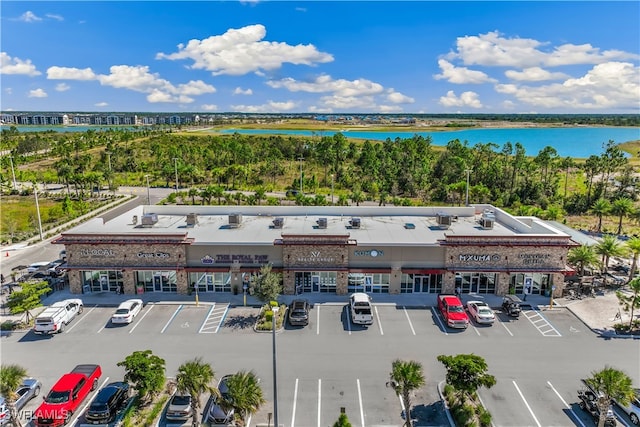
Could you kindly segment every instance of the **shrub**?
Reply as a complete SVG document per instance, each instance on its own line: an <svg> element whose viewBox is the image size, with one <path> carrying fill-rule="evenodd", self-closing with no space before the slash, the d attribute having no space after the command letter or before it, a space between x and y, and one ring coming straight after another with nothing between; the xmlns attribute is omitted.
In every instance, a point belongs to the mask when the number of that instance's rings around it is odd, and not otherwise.
<svg viewBox="0 0 640 427"><path fill-rule="evenodd" d="M10 320L8 320L0 324L0 330L5 331L11 331L15 329L16 329L16 323Z"/></svg>

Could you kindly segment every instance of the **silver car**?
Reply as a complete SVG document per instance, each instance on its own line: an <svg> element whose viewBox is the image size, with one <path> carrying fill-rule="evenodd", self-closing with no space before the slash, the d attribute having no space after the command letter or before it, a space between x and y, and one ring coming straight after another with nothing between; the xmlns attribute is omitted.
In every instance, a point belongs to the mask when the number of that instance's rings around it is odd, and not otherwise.
<svg viewBox="0 0 640 427"><path fill-rule="evenodd" d="M206 421L210 423L210 425L217 426L230 426L234 425L234 409L229 405L230 403L229 389L227 383L229 379L232 375L225 375L218 383L219 396L212 394L210 398L209 406L209 410L206 417Z"/></svg>
<svg viewBox="0 0 640 427"><path fill-rule="evenodd" d="M629 417L632 423L637 426L640 426L640 389L634 389L635 395L631 400L630 404L626 406L622 406L617 400L616 403Z"/></svg>
<svg viewBox="0 0 640 427"><path fill-rule="evenodd" d="M190 395L183 395L179 393L175 393L171 398L168 405L166 413L166 419L170 421L185 421L191 417L192 413L192 401Z"/></svg>
<svg viewBox="0 0 640 427"><path fill-rule="evenodd" d="M17 396L16 405L16 410L20 411L31 399L39 395L42 386L40 381L34 378L25 378L20 386L16 391ZM4 397L0 395L0 425L2 426L8 424L9 418L9 412Z"/></svg>

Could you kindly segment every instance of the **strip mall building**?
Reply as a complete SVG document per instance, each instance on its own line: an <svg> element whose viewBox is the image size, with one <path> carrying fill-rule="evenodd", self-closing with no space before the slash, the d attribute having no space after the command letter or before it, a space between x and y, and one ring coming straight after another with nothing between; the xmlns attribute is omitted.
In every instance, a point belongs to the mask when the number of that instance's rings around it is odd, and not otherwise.
<svg viewBox="0 0 640 427"><path fill-rule="evenodd" d="M465 207L423 207L175 206L140 206L108 222L99 217L62 234L54 243L65 245L70 286L73 293L125 290L124 294L155 293L190 293L195 287L199 293L243 292L264 264L271 264L274 271L282 274L285 294L326 292L340 295L358 291L370 293L452 293L458 285L464 293L506 294L512 292L521 293L525 285L531 285L533 294L561 296L565 275L573 271L566 264L568 249L577 245L568 234L535 217L515 217L489 204Z"/></svg>

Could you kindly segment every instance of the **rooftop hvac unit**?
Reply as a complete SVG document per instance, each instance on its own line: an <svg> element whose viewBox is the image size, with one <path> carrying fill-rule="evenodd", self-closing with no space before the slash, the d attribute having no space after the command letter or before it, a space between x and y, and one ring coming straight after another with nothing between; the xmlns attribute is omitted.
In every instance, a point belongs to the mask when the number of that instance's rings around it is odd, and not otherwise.
<svg viewBox="0 0 640 427"><path fill-rule="evenodd" d="M133 215L132 219L132 223L133 225L137 225L138 221L138 217L137 215Z"/></svg>
<svg viewBox="0 0 640 427"><path fill-rule="evenodd" d="M238 213L233 213L235 214L229 214L229 226L232 228L238 228L242 220L242 214Z"/></svg>
<svg viewBox="0 0 640 427"><path fill-rule="evenodd" d="M157 223L158 222L158 218L157 214L153 213L148 213L150 214L144 214L141 219L141 223L143 227L151 227Z"/></svg>
<svg viewBox="0 0 640 427"><path fill-rule="evenodd" d="M486 229L492 229L494 225L495 221L495 216L494 211L487 209L483 212L480 222L481 226Z"/></svg>
<svg viewBox="0 0 640 427"><path fill-rule="evenodd" d="M275 217L273 221L273 228L280 229L284 228L283 227L284 222L284 218L282 217Z"/></svg>
<svg viewBox="0 0 640 427"><path fill-rule="evenodd" d="M437 224L442 227L448 228L452 223L452 218L449 214L440 213L436 215Z"/></svg>
<svg viewBox="0 0 640 427"><path fill-rule="evenodd" d="M353 217L350 222L351 227L354 228L360 228L361 224L361 219L357 217Z"/></svg>
<svg viewBox="0 0 640 427"><path fill-rule="evenodd" d="M317 222L318 228L322 229L326 229L327 227L327 218L320 218L315 222Z"/></svg>
<svg viewBox="0 0 640 427"><path fill-rule="evenodd" d="M186 217L186 222L187 226L193 227L194 226L198 223L197 214L195 213L188 213Z"/></svg>

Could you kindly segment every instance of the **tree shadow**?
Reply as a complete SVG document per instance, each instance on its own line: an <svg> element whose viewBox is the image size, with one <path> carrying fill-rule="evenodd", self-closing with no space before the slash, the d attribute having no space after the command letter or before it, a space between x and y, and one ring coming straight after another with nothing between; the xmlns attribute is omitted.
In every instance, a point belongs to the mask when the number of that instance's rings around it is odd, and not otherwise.
<svg viewBox="0 0 640 427"><path fill-rule="evenodd" d="M249 329L253 328L258 320L259 315L257 314L245 315L239 315L227 316L224 325L225 327L237 330L242 330Z"/></svg>
<svg viewBox="0 0 640 427"><path fill-rule="evenodd" d="M411 417L414 421L413 425L418 426L441 426L448 425L448 421L445 412L443 402L437 401L430 404L422 404L414 406L411 411Z"/></svg>

